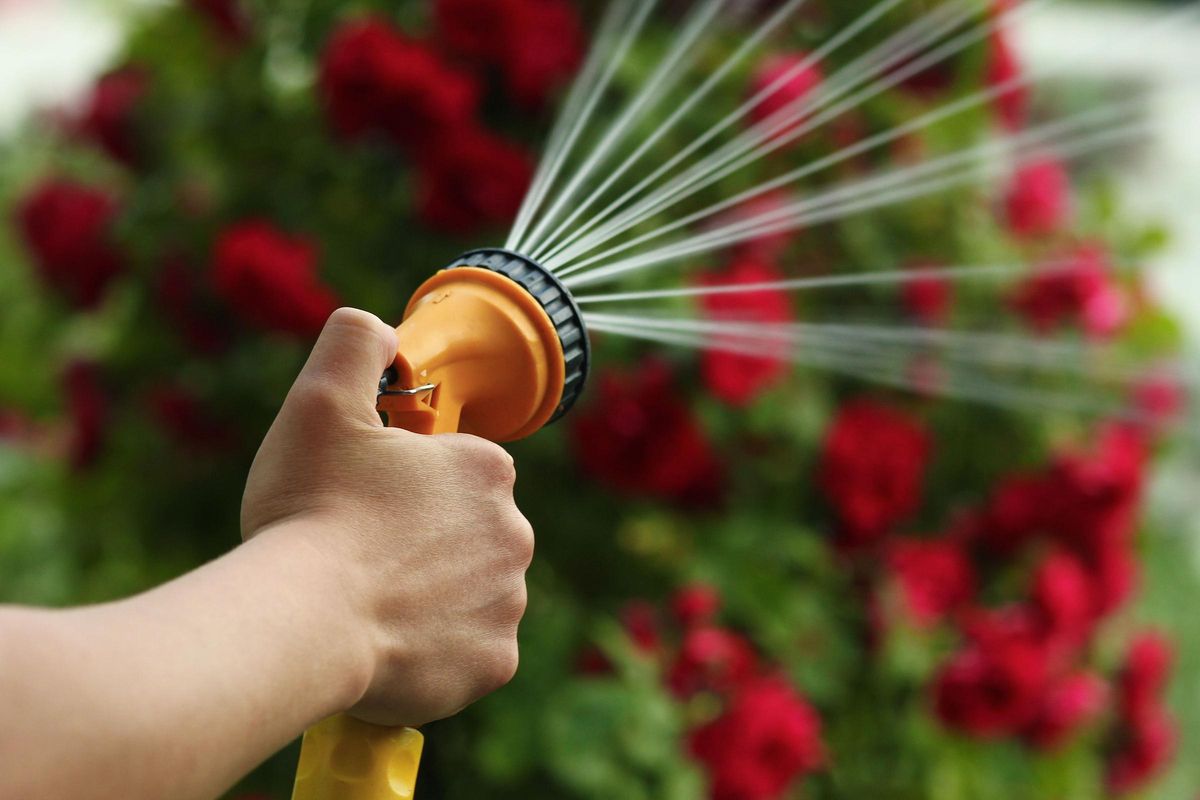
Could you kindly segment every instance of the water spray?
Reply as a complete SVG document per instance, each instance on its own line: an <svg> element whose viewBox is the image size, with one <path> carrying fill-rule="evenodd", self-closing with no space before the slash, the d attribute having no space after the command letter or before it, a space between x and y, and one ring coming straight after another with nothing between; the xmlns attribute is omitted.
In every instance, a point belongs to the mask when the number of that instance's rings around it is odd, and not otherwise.
<svg viewBox="0 0 1200 800"><path fill-rule="evenodd" d="M398 351L394 364L381 379L377 407L388 426L425 434L464 432L502 443L528 437L567 412L582 392L590 364L590 348L583 316L568 290L546 269L530 258L501 248L470 251L425 282L414 294L397 331ZM423 742L422 734L413 728L375 726L343 714L317 724L305 732L292 800L396 800L413 797Z"/></svg>

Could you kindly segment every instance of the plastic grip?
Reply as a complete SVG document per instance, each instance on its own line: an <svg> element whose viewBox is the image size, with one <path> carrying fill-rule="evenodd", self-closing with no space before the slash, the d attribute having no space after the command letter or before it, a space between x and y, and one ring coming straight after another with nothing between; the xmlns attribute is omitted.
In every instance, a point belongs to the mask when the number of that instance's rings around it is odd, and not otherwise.
<svg viewBox="0 0 1200 800"><path fill-rule="evenodd" d="M319 722L305 733L292 796L294 800L408 800L413 797L424 740L420 732L410 728L388 728L367 724L344 714Z"/></svg>

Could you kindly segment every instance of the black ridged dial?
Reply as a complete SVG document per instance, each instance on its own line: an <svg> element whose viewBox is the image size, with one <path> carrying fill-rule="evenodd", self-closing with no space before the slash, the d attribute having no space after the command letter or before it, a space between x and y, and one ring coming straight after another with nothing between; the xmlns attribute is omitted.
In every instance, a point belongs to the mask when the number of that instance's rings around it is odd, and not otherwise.
<svg viewBox="0 0 1200 800"><path fill-rule="evenodd" d="M527 291L545 311L556 328L563 352L566 368L562 397L550 422L554 422L570 410L584 389L591 360L590 344L580 309L566 287L548 270L530 258L514 252L497 248L487 248L468 252L454 261L448 268L472 267L486 269L508 277Z"/></svg>

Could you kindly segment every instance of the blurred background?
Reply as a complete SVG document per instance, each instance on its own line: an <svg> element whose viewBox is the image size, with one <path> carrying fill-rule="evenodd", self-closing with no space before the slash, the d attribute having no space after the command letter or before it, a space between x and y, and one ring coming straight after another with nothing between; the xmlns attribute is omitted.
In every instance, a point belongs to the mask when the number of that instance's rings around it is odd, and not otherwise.
<svg viewBox="0 0 1200 800"><path fill-rule="evenodd" d="M1051 315L1057 335L1117 342L1149 366L1137 396L1157 417L1134 434L1105 419L1030 409L998 409L715 353L690 353L605 337L590 399L569 423L517 446L521 502L540 534L519 680L460 719L433 726L421 791L425 797L736 798L1197 797L1200 784L1200 629L1192 609L1200 598L1200 463L1186 389L1196 360L1200 352L1200 81L1200 23L1194 15L1160 28L1150 47L1111 47L1183 3L1062 1L1018 20L940 73L901 87L825 138L813 137L782 157L804 162L996 78L996 70L1056 71L1016 112L1014 99L856 168L878 169L1113 98L1134 98L1150 133L1053 177L1029 177L1017 163L1006 186L977 188L797 234L787 241L696 260L687 280L757 281L882 264L968 264L1013 257L1030 267L1021 287L939 287L932 302L885 291L816 299L752 299L740 312L785 307L784 319L866 319L1049 335L1032 307ZM326 313L341 301L396 319L411 289L458 251L502 240L560 94L582 59L584 34L600 6L571 0L454 1L0 0L0 601L60 605L116 598L170 578L234 546L244 469ZM811 50L868 4L813 2L814 11L726 87L730 107L780 58ZM1088 327L1089 278L1040 271L1039 263L1100 248L1111 291L1131 310L1115 331ZM626 95L646 76L689 3L671 3L619 76ZM233 796L289 797L294 747L252 774ZM443 151L408 134L441 114L471 116L480 130ZM421 67L391 87L370 59L390 51ZM508 63L479 42L480 18L513 36ZM913 0L889 21L893 29L939 3ZM486 193L471 185L479 171L501 176ZM736 30L717 36L713 58L738 41ZM771 5L742 3L745 25Z"/></svg>

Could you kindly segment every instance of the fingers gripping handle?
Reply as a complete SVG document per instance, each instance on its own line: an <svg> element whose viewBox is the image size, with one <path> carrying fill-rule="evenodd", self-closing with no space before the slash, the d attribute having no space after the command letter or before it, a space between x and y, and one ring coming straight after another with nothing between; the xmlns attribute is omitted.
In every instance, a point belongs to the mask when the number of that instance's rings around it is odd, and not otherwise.
<svg viewBox="0 0 1200 800"><path fill-rule="evenodd" d="M424 741L421 733L413 728L376 726L342 714L322 721L305 732L293 792L293 800L406 800L413 797ZM397 377L393 369L381 382L378 406L387 418L389 427L399 427L425 434L452 432L458 420L455 413L440 413L429 404L430 388L418 392L394 389Z"/></svg>

